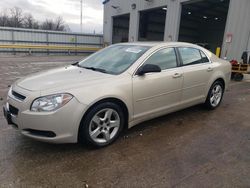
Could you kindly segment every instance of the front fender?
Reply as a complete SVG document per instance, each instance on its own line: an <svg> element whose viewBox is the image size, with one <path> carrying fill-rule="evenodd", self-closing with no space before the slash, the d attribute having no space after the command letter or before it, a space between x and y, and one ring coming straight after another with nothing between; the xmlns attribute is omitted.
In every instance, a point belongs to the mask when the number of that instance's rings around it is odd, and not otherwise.
<svg viewBox="0 0 250 188"><path fill-rule="evenodd" d="M129 118L130 120L133 113L132 83L131 78L127 77L127 78L118 79L111 82L104 83L86 86L81 89L79 88L70 90L69 93L72 93L77 100L81 103L88 106L87 107L88 109L93 105L99 101L109 98L114 98L119 100L123 102L126 106L128 110L129 114Z"/></svg>

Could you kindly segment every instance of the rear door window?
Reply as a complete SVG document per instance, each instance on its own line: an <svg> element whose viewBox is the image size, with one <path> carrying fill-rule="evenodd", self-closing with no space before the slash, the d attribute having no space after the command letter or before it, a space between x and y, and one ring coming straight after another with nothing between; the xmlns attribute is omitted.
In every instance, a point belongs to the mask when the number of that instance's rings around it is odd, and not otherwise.
<svg viewBox="0 0 250 188"><path fill-rule="evenodd" d="M178 48L182 61L183 66L193 65L197 64L204 63L205 59L202 58L200 50L193 48L185 47L182 47Z"/></svg>

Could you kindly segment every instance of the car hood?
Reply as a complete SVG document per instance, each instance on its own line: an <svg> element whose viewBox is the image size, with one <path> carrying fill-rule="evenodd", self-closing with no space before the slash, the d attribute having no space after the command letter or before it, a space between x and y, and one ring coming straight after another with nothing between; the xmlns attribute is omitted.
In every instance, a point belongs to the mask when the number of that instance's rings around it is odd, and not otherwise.
<svg viewBox="0 0 250 188"><path fill-rule="evenodd" d="M43 91L43 90L67 88L71 87L72 88L77 85L82 84L89 84L93 81L97 81L100 80L102 81L111 77L115 75L113 75L107 74L90 70L89 70L75 66L65 66L67 67L63 67L45 71L33 74L23 78L17 81L16 84L18 86L31 91Z"/></svg>

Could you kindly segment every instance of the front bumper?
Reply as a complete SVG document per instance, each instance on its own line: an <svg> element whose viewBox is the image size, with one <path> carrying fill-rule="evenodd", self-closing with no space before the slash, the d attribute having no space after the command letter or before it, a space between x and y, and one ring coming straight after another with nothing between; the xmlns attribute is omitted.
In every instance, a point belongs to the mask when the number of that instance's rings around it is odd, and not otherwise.
<svg viewBox="0 0 250 188"><path fill-rule="evenodd" d="M24 135L31 138L41 141L53 143L76 143L78 139L78 131L80 123L87 106L82 104L75 98L74 98L61 108L54 112L33 112L29 109L31 104L35 97L29 100L28 96L26 101L19 101L12 97L8 96L6 105L3 108L4 115L8 123L18 130ZM17 113L13 114L10 107L16 109Z"/></svg>
<svg viewBox="0 0 250 188"><path fill-rule="evenodd" d="M18 128L17 124L13 122L14 115L10 113L9 108L8 110L8 105L4 105L6 106L3 106L3 112L4 116L6 119L8 124L14 126L16 128Z"/></svg>

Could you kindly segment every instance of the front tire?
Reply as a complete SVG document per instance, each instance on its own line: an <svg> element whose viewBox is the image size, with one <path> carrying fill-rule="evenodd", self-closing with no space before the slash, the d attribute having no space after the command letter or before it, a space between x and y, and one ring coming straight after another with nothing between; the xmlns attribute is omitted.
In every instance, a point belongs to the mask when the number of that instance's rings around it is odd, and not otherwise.
<svg viewBox="0 0 250 188"><path fill-rule="evenodd" d="M222 100L224 92L224 86L222 82L220 81L215 81L211 87L208 93L206 100L205 105L207 108L212 110L218 107L220 104Z"/></svg>
<svg viewBox="0 0 250 188"><path fill-rule="evenodd" d="M96 147L103 147L108 145L114 142L118 137L123 129L125 121L124 113L123 112L120 106L114 103L110 102L105 102L96 105L90 109L90 110L83 119L81 123L78 137L80 142L83 143L89 144Z"/></svg>

